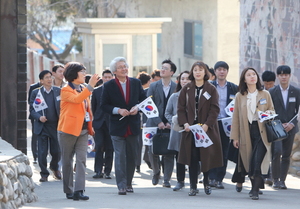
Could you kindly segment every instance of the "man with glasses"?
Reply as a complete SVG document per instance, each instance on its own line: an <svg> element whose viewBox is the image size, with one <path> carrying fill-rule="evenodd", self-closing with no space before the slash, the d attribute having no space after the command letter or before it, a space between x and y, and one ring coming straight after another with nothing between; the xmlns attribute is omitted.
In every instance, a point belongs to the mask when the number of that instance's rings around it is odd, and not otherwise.
<svg viewBox="0 0 300 209"><path fill-rule="evenodd" d="M167 59L162 62L162 67L160 72L161 80L151 83L148 91L146 96L152 96L152 98L157 107L159 112L159 116L154 118L149 118L146 123L146 127L157 127L160 129L166 129L170 130L171 125L165 117L165 111L168 100L171 94L175 92L176 87L176 83L171 80L171 78L176 71L177 67L171 60ZM163 187L171 188L170 181L173 170L174 164L174 155L163 155L164 176ZM149 159L152 167L153 173L152 184L157 185L159 181L160 175L160 167L159 156L152 153L152 149L150 146L149 151Z"/></svg>
<svg viewBox="0 0 300 209"><path fill-rule="evenodd" d="M60 111L60 93L61 89L52 85L52 73L47 70L43 70L39 75L40 82L42 86L32 91L30 99L30 114L34 121L34 133L37 134L38 146L38 161L41 171L40 173L41 177L40 182L44 182L48 181L49 172L47 169L47 162L48 148L52 157L50 164L50 168L53 172L54 178L61 180L61 174L59 170L59 162L61 157L61 153L58 141L57 134L57 128ZM47 109L39 109L37 112L33 106L38 104L42 104L47 105Z"/></svg>

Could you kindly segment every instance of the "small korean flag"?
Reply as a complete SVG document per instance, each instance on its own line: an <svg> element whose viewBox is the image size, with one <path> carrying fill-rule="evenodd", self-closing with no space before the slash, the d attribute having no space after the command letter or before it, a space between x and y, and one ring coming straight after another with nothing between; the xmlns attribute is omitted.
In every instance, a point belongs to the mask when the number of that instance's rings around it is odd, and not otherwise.
<svg viewBox="0 0 300 209"><path fill-rule="evenodd" d="M202 147L206 148L212 145L214 143L211 140L200 125L198 124L196 124L189 127L192 132L194 136L195 146L198 147Z"/></svg>
<svg viewBox="0 0 300 209"><path fill-rule="evenodd" d="M230 137L231 126L232 124L232 118L230 117L225 118L221 119L223 127L223 129L225 133L227 136L228 137Z"/></svg>
<svg viewBox="0 0 300 209"><path fill-rule="evenodd" d="M144 101L139 104L138 103L138 108L148 117L146 118L151 118L158 117L159 115L158 109L157 108L150 95L149 97L147 97Z"/></svg>
<svg viewBox="0 0 300 209"><path fill-rule="evenodd" d="M259 111L258 109L258 117L260 121L261 122L271 119L275 118L275 117L279 115L274 113L276 112L272 111L265 111L267 112Z"/></svg>
<svg viewBox="0 0 300 209"><path fill-rule="evenodd" d="M93 136L89 135L88 136L88 145L87 152L89 153L93 151L95 147L95 142Z"/></svg>
<svg viewBox="0 0 300 209"><path fill-rule="evenodd" d="M43 110L47 108L48 108L48 107L44 99L42 93L41 95L41 91L39 88L39 90L34 101L33 106L36 112Z"/></svg>
<svg viewBox="0 0 300 209"><path fill-rule="evenodd" d="M144 127L143 130L143 145L151 146L152 144L152 140L154 135L155 135L157 131L157 127Z"/></svg>
<svg viewBox="0 0 300 209"><path fill-rule="evenodd" d="M225 110L226 114L230 117L232 117L234 109L234 104L235 100L233 99L225 108Z"/></svg>

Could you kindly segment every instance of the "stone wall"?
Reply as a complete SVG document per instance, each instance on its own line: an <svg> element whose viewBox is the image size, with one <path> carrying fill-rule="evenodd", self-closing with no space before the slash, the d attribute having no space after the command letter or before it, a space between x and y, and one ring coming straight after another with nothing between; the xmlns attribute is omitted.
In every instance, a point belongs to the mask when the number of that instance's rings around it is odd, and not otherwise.
<svg viewBox="0 0 300 209"><path fill-rule="evenodd" d="M28 157L18 150L14 149L10 144L0 138L0 209L12 209L17 208L27 203L33 202L37 201L37 196L34 192L35 185L32 179L33 172L30 166Z"/></svg>
<svg viewBox="0 0 300 209"><path fill-rule="evenodd" d="M300 177L300 132L298 132L295 136L293 147L292 153L291 157L290 170L289 169L290 174L296 175L296 176Z"/></svg>

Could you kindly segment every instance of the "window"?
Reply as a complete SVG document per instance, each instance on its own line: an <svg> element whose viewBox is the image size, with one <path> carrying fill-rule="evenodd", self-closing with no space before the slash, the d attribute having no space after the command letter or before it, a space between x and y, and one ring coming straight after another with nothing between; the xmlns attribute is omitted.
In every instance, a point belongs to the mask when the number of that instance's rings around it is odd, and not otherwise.
<svg viewBox="0 0 300 209"><path fill-rule="evenodd" d="M185 21L184 24L184 54L189 57L193 57L197 58L202 59L203 55L203 33L202 24L201 22Z"/></svg>

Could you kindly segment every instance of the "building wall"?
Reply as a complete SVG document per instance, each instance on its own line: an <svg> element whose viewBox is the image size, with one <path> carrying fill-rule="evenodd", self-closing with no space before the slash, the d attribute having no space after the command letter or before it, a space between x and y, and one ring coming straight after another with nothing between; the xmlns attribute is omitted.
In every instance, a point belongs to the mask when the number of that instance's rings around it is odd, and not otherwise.
<svg viewBox="0 0 300 209"><path fill-rule="evenodd" d="M240 28L241 32L240 41L240 68L242 69L248 66L251 66L258 70L260 74L264 71L267 70L276 72L277 65L288 65L291 67L292 71L291 83L299 87L300 87L300 17L300 0L276 0L278 1L268 0L261 1L253 0L245 0L241 2L241 9Z"/></svg>
<svg viewBox="0 0 300 209"><path fill-rule="evenodd" d="M172 22L163 24L163 29L161 40L161 50L158 54L158 59L157 68L160 68L161 62L167 58L171 58L178 67L178 73L185 70L189 70L194 62L198 60L198 59L186 57L184 54L184 20L201 21L203 25L203 57L202 61L213 67L216 62L220 60L226 61L230 66L230 80L236 82L236 80L239 64L239 21L239 0L174 0L150 0L132 0L130 1L125 1L119 11L126 13L126 17L172 17Z"/></svg>

